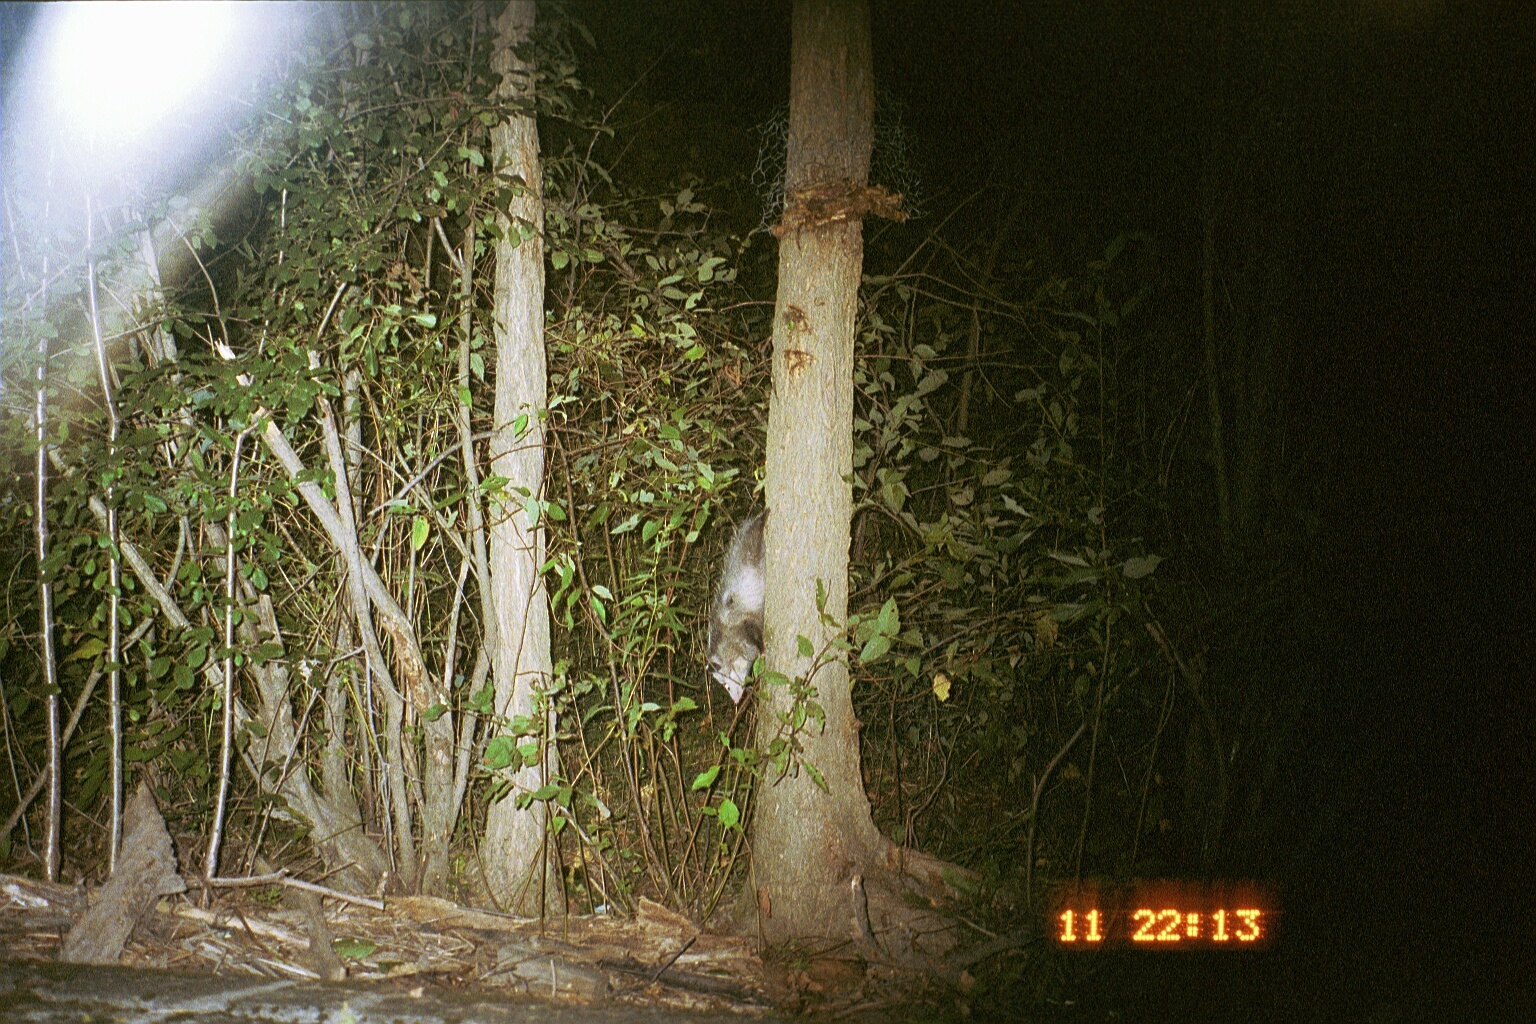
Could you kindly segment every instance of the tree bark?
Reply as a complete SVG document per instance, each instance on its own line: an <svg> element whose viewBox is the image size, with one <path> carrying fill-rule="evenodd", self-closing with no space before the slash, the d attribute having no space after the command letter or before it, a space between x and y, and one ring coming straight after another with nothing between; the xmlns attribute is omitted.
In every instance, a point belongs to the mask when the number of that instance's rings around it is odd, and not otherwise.
<svg viewBox="0 0 1536 1024"><path fill-rule="evenodd" d="M765 650L769 667L791 678L808 674L813 663L798 652L797 637L806 636L820 652L838 632L822 622L816 603L818 582L826 588L825 612L839 623L846 621L852 493L853 342L862 264L862 222L854 216L789 233L781 240L767 459ZM825 714L824 731L809 723L801 733L804 760L821 772L826 793L804 769L765 779L757 798L752 850L761 932L770 941L812 936L848 938L858 916L851 904L854 880L880 861L891 844L876 831L859 769L858 738L846 661L835 657L811 679ZM842 181L860 188L867 182L871 145L873 100L868 9L863 0L797 0L793 14L792 74L786 188L791 205L797 191ZM793 701L784 687L760 688L757 732L759 748L770 745Z"/></svg>
<svg viewBox="0 0 1536 1024"><path fill-rule="evenodd" d="M490 528L490 566L497 627L493 666L497 714L509 718L524 714L537 721L537 690L546 685L551 672L548 604L540 569L546 556L543 527L530 520L521 499L543 499L544 439L542 416L547 403L547 376L543 332L544 319L543 214L539 146L528 66L513 50L529 38L536 17L532 0L511 0L496 21L492 69L503 76L497 97L515 110L493 130L493 165L503 180L520 179L518 193L501 216L494 293L494 326L497 348L493 432L490 444L492 473L508 480ZM503 907L522 913L538 913L557 902L561 873L547 870L546 805L538 801L519 809L516 798L544 786L554 761L552 716L546 716L539 763L515 771L511 793L488 809L483 857L492 894Z"/></svg>

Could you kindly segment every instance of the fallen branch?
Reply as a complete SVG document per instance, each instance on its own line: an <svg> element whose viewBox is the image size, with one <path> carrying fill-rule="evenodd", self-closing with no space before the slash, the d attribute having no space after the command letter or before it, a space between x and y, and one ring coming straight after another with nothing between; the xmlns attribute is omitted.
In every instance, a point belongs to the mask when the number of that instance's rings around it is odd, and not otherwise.
<svg viewBox="0 0 1536 1024"><path fill-rule="evenodd" d="M264 875L256 876L213 878L198 880L200 884L213 888L226 887L230 888L274 884L315 893L341 901L365 906L381 911L386 908L382 901L337 890L288 876L285 871L281 870Z"/></svg>
<svg viewBox="0 0 1536 1024"><path fill-rule="evenodd" d="M229 916L190 905L183 905L170 907L163 904L157 909L162 913L222 928L237 930L242 927L253 935L265 937L301 949L307 949L309 942L308 937L288 929L259 920L250 920L243 917L238 921Z"/></svg>

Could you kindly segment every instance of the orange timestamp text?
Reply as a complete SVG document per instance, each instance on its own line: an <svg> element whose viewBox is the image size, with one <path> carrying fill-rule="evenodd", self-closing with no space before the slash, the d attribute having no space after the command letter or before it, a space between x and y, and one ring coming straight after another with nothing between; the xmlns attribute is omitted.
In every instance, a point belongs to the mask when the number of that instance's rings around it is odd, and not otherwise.
<svg viewBox="0 0 1536 1024"><path fill-rule="evenodd" d="M1088 950L1110 946L1161 950L1184 949L1240 950L1265 948L1272 942L1279 918L1278 904L1270 887L1251 881L1136 880L1122 885L1091 883L1059 887L1054 896L1051 934L1058 948Z"/></svg>

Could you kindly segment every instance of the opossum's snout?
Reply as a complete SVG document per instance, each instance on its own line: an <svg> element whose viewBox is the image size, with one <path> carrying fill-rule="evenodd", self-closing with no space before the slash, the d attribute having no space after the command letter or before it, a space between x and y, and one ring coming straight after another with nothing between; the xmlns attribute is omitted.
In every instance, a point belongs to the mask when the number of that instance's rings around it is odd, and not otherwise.
<svg viewBox="0 0 1536 1024"><path fill-rule="evenodd" d="M726 642L715 646L710 652L708 660L709 669L713 678L725 688L733 703L739 703L743 694L754 663L761 652L755 647Z"/></svg>
<svg viewBox="0 0 1536 1024"><path fill-rule="evenodd" d="M734 628L710 628L710 674L731 696L731 703L739 704L757 658L762 652L762 635L752 628L757 623L744 623Z"/></svg>
<svg viewBox="0 0 1536 1024"><path fill-rule="evenodd" d="M750 672L752 663L743 657L738 657L728 665L712 661L710 666L711 672L716 681L724 687L734 704L739 703L744 693L746 677Z"/></svg>

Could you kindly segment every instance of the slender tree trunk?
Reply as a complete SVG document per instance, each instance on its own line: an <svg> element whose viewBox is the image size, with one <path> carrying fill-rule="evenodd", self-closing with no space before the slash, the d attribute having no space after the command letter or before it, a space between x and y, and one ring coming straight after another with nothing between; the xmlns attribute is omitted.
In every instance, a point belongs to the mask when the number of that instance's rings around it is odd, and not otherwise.
<svg viewBox="0 0 1536 1024"><path fill-rule="evenodd" d="M108 518L107 535L109 539L108 650L109 675L108 706L110 754L110 806L108 854L109 873L115 871L122 837L123 779L121 706L121 635L119 609L121 590L121 570L117 516L112 485L108 484L105 491ZM97 270L94 251L94 211L91 196L86 194L86 230L87 248L93 250L87 261L87 290L94 349L105 408L108 418L109 464L116 468L119 423L109 362L102 330L102 318L98 307Z"/></svg>
<svg viewBox="0 0 1536 1024"><path fill-rule="evenodd" d="M822 623L816 604L818 583L826 588L825 612L839 623L846 620L851 501L854 330L863 253L861 220L853 216L787 234L781 241L773 352L773 392L768 433L765 647L769 667L792 678L808 674L812 661L799 654L797 638L804 635L821 651L837 632ZM890 848L873 823L859 768L858 735L846 663L840 657L823 666L811 681L825 714L824 731L809 723L801 734L805 760L821 773L825 793L804 769L766 778L757 797L752 850L760 928L769 941L805 936L849 937L857 909L849 904L856 880ZM792 206L796 191L842 181L861 188L868 180L873 102L868 8L862 0L797 0L793 13L792 79L786 191ZM783 686L759 690L758 746L771 744L792 701Z"/></svg>
<svg viewBox="0 0 1536 1024"><path fill-rule="evenodd" d="M492 517L489 552L498 641L493 661L497 713L507 718L525 714L537 721L537 691L546 685L551 671L548 602L540 570L546 555L543 527L531 521L521 501L542 499L544 470L543 412L547 402L547 376L543 336L544 296L542 183L536 120L528 106L533 96L527 66L513 51L528 39L536 18L532 0L511 0L496 21L492 68L503 76L497 96L519 109L493 130L493 165L503 178L519 178L523 186L498 221L503 235L498 242L493 314L497 353L491 463L493 473L505 478L504 497ZM492 894L503 907L525 913L539 913L557 901L561 873L548 871L546 805L539 801L519 809L517 799L543 787L555 763L552 716L546 716L539 761L514 773L511 794L489 808L483 849Z"/></svg>
<svg viewBox="0 0 1536 1024"><path fill-rule="evenodd" d="M59 868L62 804L62 741L60 733L56 653L54 648L52 590L45 568L49 552L49 531L47 521L47 417L46 396L48 365L48 342L46 337L39 341L35 418L37 449L35 469L36 483L34 515L38 565L39 617L43 678L46 692L47 794L44 863L45 879L56 882Z"/></svg>

